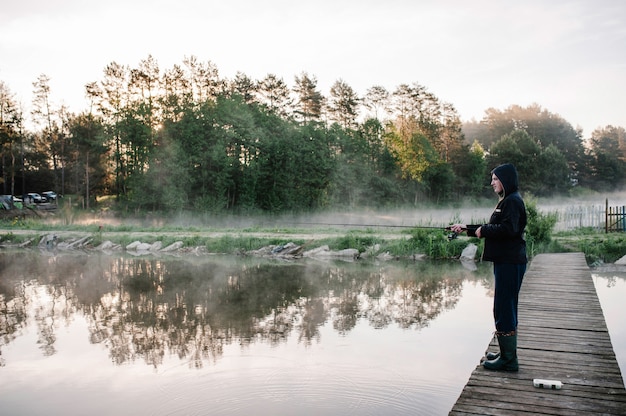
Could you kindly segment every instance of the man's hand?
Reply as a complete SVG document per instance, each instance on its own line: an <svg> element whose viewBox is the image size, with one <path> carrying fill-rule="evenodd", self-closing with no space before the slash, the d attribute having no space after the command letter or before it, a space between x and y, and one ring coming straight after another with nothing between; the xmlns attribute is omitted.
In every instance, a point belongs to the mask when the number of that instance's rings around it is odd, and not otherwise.
<svg viewBox="0 0 626 416"><path fill-rule="evenodd" d="M449 229L454 232L458 234L459 234L467 230L467 226L464 224L454 224L450 226L449 225Z"/></svg>
<svg viewBox="0 0 626 416"><path fill-rule="evenodd" d="M446 228L457 234L459 234L465 231L467 231L467 225L465 224L453 224ZM482 238L481 229L481 227L478 227L474 232L475 236L479 238Z"/></svg>

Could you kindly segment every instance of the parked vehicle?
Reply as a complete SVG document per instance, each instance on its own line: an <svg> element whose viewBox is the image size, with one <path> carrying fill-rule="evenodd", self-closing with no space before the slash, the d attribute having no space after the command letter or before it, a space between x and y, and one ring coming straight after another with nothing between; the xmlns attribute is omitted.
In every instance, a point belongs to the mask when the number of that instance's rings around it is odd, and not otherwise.
<svg viewBox="0 0 626 416"><path fill-rule="evenodd" d="M11 209L13 204L12 201L12 197L9 195L0 195L0 209L10 210Z"/></svg>
<svg viewBox="0 0 626 416"><path fill-rule="evenodd" d="M37 193L28 193L27 196L28 199L34 203L41 203L46 202L46 199L39 194Z"/></svg>
<svg viewBox="0 0 626 416"><path fill-rule="evenodd" d="M41 195L46 198L48 202L53 202L57 200L57 194L53 191L46 191L41 193Z"/></svg>

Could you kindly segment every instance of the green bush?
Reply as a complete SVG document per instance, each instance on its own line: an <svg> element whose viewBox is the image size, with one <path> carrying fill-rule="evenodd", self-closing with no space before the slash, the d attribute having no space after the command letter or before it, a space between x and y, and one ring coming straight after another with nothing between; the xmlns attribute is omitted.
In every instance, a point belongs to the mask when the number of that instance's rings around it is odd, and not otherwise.
<svg viewBox="0 0 626 416"><path fill-rule="evenodd" d="M416 229L411 232L411 237L408 241L408 247L413 253L418 252L424 254L429 257L435 259L447 259L459 257L464 249L469 243L477 239L466 239L450 238L448 232L443 231L435 231L423 229Z"/></svg>
<svg viewBox="0 0 626 416"><path fill-rule="evenodd" d="M345 236L340 238L334 243L330 245L330 248L338 250L353 248L358 249L361 253L366 251L369 248L383 241L379 238L374 236L367 236L351 233Z"/></svg>
<svg viewBox="0 0 626 416"><path fill-rule="evenodd" d="M526 234L526 240L533 247L541 245L548 245L552 238L552 233L558 219L558 214L553 212L545 214L540 212L537 207L537 200L531 197L526 200L527 221Z"/></svg>
<svg viewBox="0 0 626 416"><path fill-rule="evenodd" d="M601 234L594 237L589 236L578 241L578 248L585 254L588 264L608 263L612 263L619 259L626 254L626 237L620 234Z"/></svg>

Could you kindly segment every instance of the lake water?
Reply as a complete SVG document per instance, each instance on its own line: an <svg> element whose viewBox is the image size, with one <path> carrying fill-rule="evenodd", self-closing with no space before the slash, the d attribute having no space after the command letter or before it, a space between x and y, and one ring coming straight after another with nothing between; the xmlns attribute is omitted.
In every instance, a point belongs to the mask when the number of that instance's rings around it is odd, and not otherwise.
<svg viewBox="0 0 626 416"><path fill-rule="evenodd" d="M611 339L622 375L623 379L626 378L626 327L624 323L624 317L626 317L626 266L614 267L609 266L593 271L592 276L603 311Z"/></svg>
<svg viewBox="0 0 626 416"><path fill-rule="evenodd" d="M0 412L4 415L110 415L131 414L170 415L385 415L448 414L493 334L491 264L478 264L474 271L458 262L325 262L308 259L291 262L229 256L142 258L78 253L55 253L23 252L0 253ZM619 322L625 311L626 277L605 271L593 274L622 370L626 357L626 338Z"/></svg>

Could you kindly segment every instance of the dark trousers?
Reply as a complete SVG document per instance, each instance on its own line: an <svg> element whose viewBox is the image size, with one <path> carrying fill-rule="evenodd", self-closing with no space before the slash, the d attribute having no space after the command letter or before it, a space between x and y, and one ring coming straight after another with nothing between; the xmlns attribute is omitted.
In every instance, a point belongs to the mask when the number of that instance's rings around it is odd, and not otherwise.
<svg viewBox="0 0 626 416"><path fill-rule="evenodd" d="M498 332L510 332L516 330L518 323L518 298L527 264L508 264L494 263L495 289L493 314L494 314L495 325Z"/></svg>

